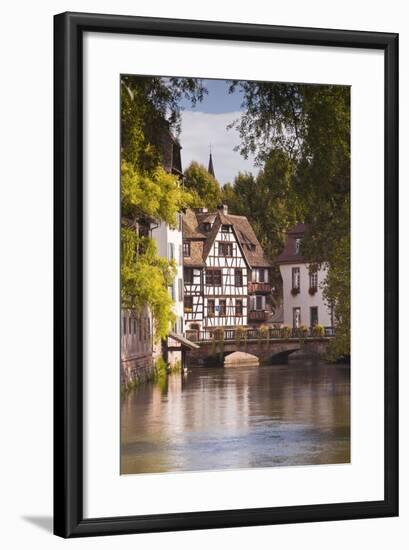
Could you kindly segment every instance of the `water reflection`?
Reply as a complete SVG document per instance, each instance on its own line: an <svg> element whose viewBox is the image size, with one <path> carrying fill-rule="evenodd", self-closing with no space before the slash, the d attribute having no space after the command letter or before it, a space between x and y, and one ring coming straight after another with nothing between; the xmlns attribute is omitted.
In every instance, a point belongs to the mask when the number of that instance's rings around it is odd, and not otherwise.
<svg viewBox="0 0 409 550"><path fill-rule="evenodd" d="M323 365L310 366L294 365L224 369L220 368L192 368L188 375L173 374L161 385L148 384L141 386L123 398L121 412L121 473L139 473L278 466L286 465L346 463L350 461L350 387L349 370L346 366Z"/></svg>

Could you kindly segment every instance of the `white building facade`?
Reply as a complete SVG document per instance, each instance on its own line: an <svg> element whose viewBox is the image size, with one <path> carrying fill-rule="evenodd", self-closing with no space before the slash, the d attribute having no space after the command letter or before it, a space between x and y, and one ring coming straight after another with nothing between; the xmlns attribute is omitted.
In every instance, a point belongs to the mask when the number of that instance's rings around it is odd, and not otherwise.
<svg viewBox="0 0 409 550"><path fill-rule="evenodd" d="M280 269L283 285L283 320L284 324L296 329L303 325L312 328L317 325L321 325L327 328L333 328L333 314L332 309L326 302L323 296L323 285L327 272L326 266L315 271L302 257L300 251L301 243L307 229L305 225L300 223L288 232L285 248L277 259Z"/></svg>
<svg viewBox="0 0 409 550"><path fill-rule="evenodd" d="M177 271L172 286L168 289L171 297L174 303L173 309L176 316L176 321L172 331L183 334L184 330L184 323L183 318L184 314L183 305L183 260L182 215L178 213L178 226L175 228L171 228L166 223L162 222L151 229L151 234L157 245L159 255L175 262Z"/></svg>

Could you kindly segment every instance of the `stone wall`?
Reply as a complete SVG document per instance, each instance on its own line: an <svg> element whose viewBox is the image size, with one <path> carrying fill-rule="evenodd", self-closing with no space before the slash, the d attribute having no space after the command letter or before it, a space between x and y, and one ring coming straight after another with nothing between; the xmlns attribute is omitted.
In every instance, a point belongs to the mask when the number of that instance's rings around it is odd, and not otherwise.
<svg viewBox="0 0 409 550"><path fill-rule="evenodd" d="M313 338L304 340L295 339L248 341L245 343L243 340L240 345L235 342L200 344L200 348L196 350L189 350L187 353L187 360L188 366L196 365L217 364L223 364L225 356L236 351L242 351L254 355L259 358L261 364L269 364L275 362L275 358L281 362L286 362L288 358L292 354L316 359L324 356L329 342L328 338Z"/></svg>
<svg viewBox="0 0 409 550"><path fill-rule="evenodd" d="M154 369L154 364L152 354L148 355L136 357L121 361L121 388L126 389L138 383L145 382L153 377Z"/></svg>

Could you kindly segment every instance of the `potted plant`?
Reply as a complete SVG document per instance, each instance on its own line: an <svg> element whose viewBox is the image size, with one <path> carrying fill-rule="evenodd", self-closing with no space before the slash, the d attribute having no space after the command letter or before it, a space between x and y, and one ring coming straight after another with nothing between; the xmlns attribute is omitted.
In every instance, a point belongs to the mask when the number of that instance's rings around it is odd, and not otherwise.
<svg viewBox="0 0 409 550"><path fill-rule="evenodd" d="M317 287L310 287L309 290L309 294L311 295L315 295L317 291Z"/></svg>
<svg viewBox="0 0 409 550"><path fill-rule="evenodd" d="M269 333L269 326L265 325L261 325L259 329L259 336L263 339L268 339Z"/></svg>
<svg viewBox="0 0 409 550"><path fill-rule="evenodd" d="M309 330L308 326L304 325L300 325L299 329L298 329L300 334L302 337L306 337L308 334Z"/></svg>
<svg viewBox="0 0 409 550"><path fill-rule="evenodd" d="M224 329L220 327L216 327L212 332L214 340L219 341L223 341L224 339Z"/></svg>
<svg viewBox="0 0 409 550"><path fill-rule="evenodd" d="M291 293L294 297L295 296L300 293L300 288L298 287L294 287L291 289Z"/></svg>
<svg viewBox="0 0 409 550"><path fill-rule="evenodd" d="M313 332L314 336L321 337L323 337L325 334L325 329L323 325L317 324L313 327Z"/></svg>
<svg viewBox="0 0 409 550"><path fill-rule="evenodd" d="M241 345L240 344L241 341L246 339L247 337L247 330L246 328L242 326L238 326L235 331L235 337L237 345Z"/></svg>
<svg viewBox="0 0 409 550"><path fill-rule="evenodd" d="M284 338L289 338L291 334L291 327L287 325L283 325L281 328L281 336Z"/></svg>

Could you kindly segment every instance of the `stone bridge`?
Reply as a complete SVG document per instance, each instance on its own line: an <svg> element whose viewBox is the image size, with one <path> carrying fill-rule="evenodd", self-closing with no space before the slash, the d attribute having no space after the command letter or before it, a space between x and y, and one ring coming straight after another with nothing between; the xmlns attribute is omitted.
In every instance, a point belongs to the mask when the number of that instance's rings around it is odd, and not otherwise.
<svg viewBox="0 0 409 550"><path fill-rule="evenodd" d="M262 364L287 363L290 355L297 352L295 356L317 359L325 354L329 343L334 336L333 332L318 336L311 334L301 335L293 333L286 337L279 336L271 337L264 334L250 335L247 339L232 338L216 339L215 336L207 338L201 334L194 338L192 334L187 334L188 338L195 341L201 347L186 352L186 356L188 365L213 365L217 364L222 365L226 356L237 351L242 351L257 356Z"/></svg>

